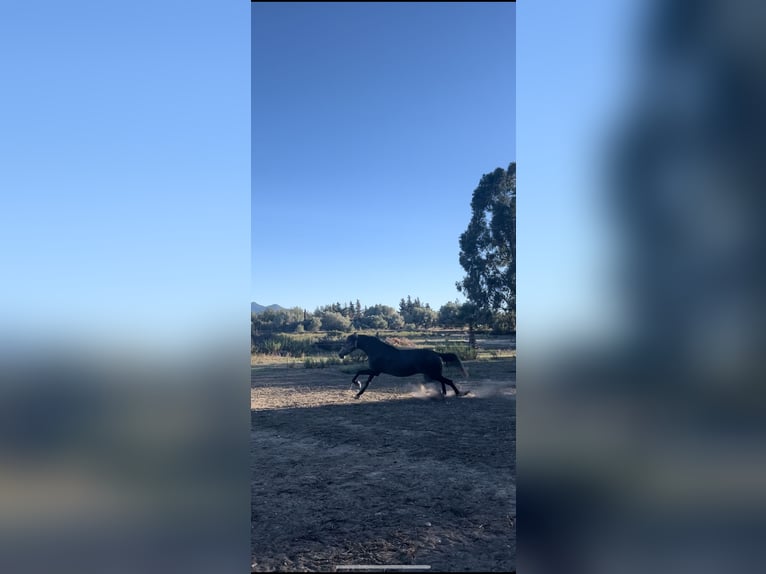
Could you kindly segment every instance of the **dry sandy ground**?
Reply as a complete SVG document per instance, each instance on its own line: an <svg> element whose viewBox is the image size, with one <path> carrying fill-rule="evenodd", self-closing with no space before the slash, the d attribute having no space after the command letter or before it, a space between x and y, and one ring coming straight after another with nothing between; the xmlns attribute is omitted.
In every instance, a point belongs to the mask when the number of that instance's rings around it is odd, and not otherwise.
<svg viewBox="0 0 766 574"><path fill-rule="evenodd" d="M515 507L515 360L465 363L471 374L467 380L451 370L445 373L463 390L471 390L470 396L439 398L436 384L421 386L418 376L401 379L384 375L375 379L358 401L353 398L348 367L319 369L255 367L251 376L252 542L252 570L257 571L333 571L337 565L382 564L429 565L433 571L514 571L516 550Z"/></svg>

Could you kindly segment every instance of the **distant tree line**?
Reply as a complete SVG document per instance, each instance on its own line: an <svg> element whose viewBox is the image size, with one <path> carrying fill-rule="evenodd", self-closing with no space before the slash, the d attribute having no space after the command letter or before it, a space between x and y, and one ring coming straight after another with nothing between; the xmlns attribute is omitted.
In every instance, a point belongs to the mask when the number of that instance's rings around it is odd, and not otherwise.
<svg viewBox="0 0 766 574"><path fill-rule="evenodd" d="M362 306L359 300L342 303L338 302L316 308L312 313L300 307L285 309L268 309L262 312L251 314L251 332L255 336L273 333L295 333L329 331L349 332L353 330L403 330L441 328L461 328L467 326L471 320L475 320L476 313L473 303L446 302L437 312L430 305L408 295L400 300L398 309L382 304ZM484 326L497 330L491 314L484 316Z"/></svg>
<svg viewBox="0 0 766 574"><path fill-rule="evenodd" d="M251 316L251 337L272 333L293 333L327 331L347 331L365 329L388 330L468 327L470 344L475 345L475 330L483 327L490 328L497 333L515 332L516 326L516 162L511 162L507 169L499 168L482 176L471 200L471 218L466 230L459 238L459 262L467 274L456 284L456 288L468 298L466 303L449 302L436 311L418 298L401 298L398 310L386 305L362 306L359 300L322 306L310 313L300 307L276 310L269 309Z"/></svg>

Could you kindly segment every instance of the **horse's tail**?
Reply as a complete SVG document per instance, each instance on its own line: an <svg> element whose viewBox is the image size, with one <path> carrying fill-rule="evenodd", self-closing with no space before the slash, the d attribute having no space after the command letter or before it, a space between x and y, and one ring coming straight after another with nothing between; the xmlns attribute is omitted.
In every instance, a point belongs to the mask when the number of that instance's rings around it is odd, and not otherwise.
<svg viewBox="0 0 766 574"><path fill-rule="evenodd" d="M446 365L457 364L463 376L467 377L468 373L464 367L459 357L454 353L436 353L439 355Z"/></svg>

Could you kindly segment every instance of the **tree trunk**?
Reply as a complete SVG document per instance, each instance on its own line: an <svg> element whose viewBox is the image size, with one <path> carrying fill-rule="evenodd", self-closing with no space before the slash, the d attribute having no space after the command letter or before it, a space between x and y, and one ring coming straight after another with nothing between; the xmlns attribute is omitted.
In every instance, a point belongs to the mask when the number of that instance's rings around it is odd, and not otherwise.
<svg viewBox="0 0 766 574"><path fill-rule="evenodd" d="M476 350L477 348L476 340L473 321L469 321L469 346L472 350Z"/></svg>

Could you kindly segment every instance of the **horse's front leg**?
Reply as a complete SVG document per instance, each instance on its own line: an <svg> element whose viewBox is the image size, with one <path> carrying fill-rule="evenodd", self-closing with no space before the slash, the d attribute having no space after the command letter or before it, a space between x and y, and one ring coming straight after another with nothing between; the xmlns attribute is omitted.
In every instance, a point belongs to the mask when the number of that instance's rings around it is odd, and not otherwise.
<svg viewBox="0 0 766 574"><path fill-rule="evenodd" d="M364 374L371 375L369 380L365 384L365 389L367 384L368 384L372 377L374 377L376 373L370 369L365 369L358 371L352 380L352 384L357 386L360 390L362 386L358 381L358 377ZM360 391L360 393L364 391ZM357 397L358 399L358 394Z"/></svg>
<svg viewBox="0 0 766 574"><path fill-rule="evenodd" d="M359 392L354 396L357 400L364 392L368 386L370 382L378 373L374 373L370 374L367 380L360 388Z"/></svg>

